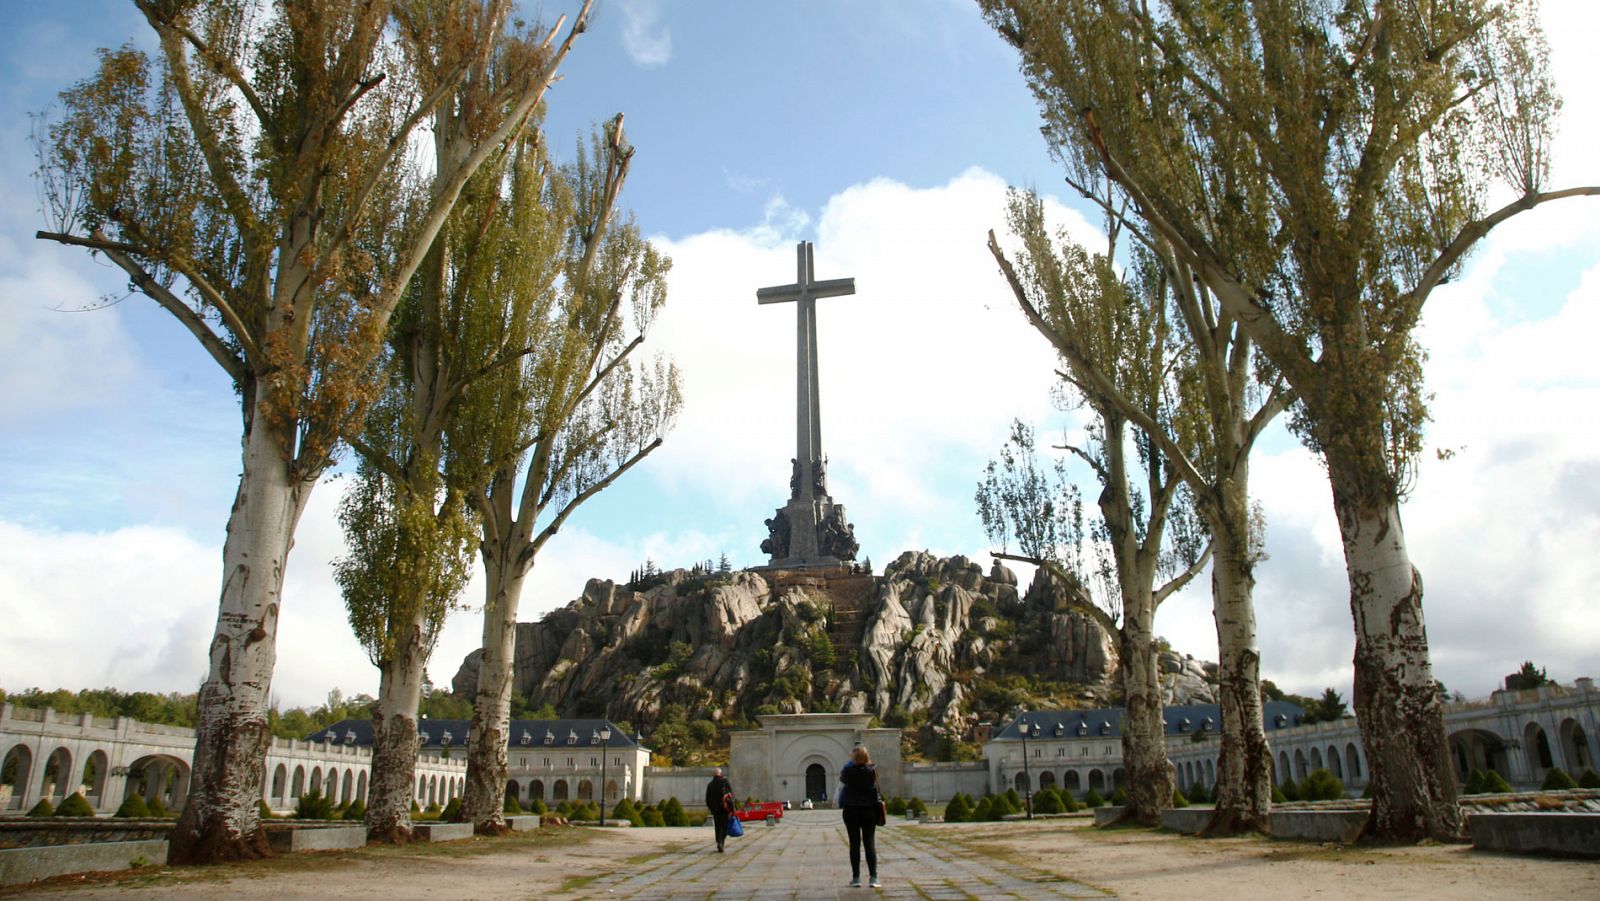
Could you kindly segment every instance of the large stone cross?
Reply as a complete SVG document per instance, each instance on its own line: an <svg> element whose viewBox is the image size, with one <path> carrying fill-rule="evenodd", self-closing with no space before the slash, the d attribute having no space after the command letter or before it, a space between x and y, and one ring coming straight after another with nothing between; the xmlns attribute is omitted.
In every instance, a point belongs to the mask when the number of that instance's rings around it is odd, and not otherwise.
<svg viewBox="0 0 1600 901"><path fill-rule="evenodd" d="M824 481L817 467L822 461L815 301L820 298L855 294L854 278L815 281L813 246L810 242L801 242L797 247L797 280L795 284L757 289L758 304L793 302L797 303L797 439L795 460L798 468L794 498L811 498L816 492L813 486Z"/></svg>
<svg viewBox="0 0 1600 901"><path fill-rule="evenodd" d="M854 278L817 281L814 274L813 244L802 241L797 248L797 278L794 284L757 289L757 299L760 304L795 302L797 307L796 453L793 464L790 502L768 521L769 537L762 547L772 556L773 566L826 566L853 559L858 548L841 504L836 506L828 494L821 440L816 314L815 302L818 298L855 294Z"/></svg>

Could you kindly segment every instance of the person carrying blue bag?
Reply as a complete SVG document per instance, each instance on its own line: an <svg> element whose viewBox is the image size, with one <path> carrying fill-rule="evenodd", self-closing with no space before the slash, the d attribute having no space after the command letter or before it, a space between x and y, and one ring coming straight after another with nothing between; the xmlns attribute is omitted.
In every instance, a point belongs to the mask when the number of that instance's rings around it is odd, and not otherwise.
<svg viewBox="0 0 1600 901"><path fill-rule="evenodd" d="M860 887L860 857L864 848L870 877L870 887L880 888L875 843L875 829L884 822L884 807L875 767L866 748L858 745L851 751L851 759L844 766L840 774L839 804L849 840L852 875L851 887Z"/></svg>
<svg viewBox="0 0 1600 901"><path fill-rule="evenodd" d="M737 819L733 815L737 804L732 791L731 784L720 767L715 769L712 778L707 785L705 795L706 805L713 819L717 852L724 852L724 841L730 833L730 821L737 823ZM742 828L737 834L742 834Z"/></svg>

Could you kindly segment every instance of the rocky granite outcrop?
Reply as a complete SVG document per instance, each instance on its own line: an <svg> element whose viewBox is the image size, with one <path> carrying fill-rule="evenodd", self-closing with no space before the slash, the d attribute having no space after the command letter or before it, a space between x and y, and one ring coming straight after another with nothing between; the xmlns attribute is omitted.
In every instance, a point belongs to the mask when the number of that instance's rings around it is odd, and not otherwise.
<svg viewBox="0 0 1600 901"><path fill-rule="evenodd" d="M907 551L876 576L848 570L762 570L700 575L676 569L631 587L606 580L590 580L580 597L536 622L517 625L514 687L534 708L549 703L564 716L605 715L642 726L653 724L667 704L683 704L694 716L735 723L768 712L868 711L892 725L923 726L936 736L961 737L979 720L1001 720L1026 707L1083 706L1115 702L1116 644L1078 594L1035 580L1021 596L1015 574L997 563L989 571L967 558ZM1161 664L1169 704L1211 699L1204 664L1175 656ZM480 655L468 655L451 684L457 693L471 694Z"/></svg>

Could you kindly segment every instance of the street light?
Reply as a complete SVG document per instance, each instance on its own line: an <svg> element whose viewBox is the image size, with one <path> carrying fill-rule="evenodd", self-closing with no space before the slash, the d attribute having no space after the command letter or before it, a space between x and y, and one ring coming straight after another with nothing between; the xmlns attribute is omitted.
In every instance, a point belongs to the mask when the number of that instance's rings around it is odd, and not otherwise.
<svg viewBox="0 0 1600 901"><path fill-rule="evenodd" d="M602 755L602 783L600 789L600 813L599 826L605 826L605 812L607 777L607 747L611 734L608 722L601 726L599 733Z"/></svg>
<svg viewBox="0 0 1600 901"><path fill-rule="evenodd" d="M1037 723L1031 725L1025 721L1025 717L1019 717L1019 730L1021 734L1023 745L1022 749L1025 781L1026 811L1027 819L1033 819L1033 813L1031 803L1031 773L1028 762L1027 741L1031 730L1033 736L1037 737L1041 731Z"/></svg>

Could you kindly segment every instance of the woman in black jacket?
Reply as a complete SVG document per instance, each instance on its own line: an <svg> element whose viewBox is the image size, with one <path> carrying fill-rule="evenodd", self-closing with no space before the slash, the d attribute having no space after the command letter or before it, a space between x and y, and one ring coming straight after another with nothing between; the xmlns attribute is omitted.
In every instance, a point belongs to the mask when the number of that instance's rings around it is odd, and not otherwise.
<svg viewBox="0 0 1600 901"><path fill-rule="evenodd" d="M717 768L707 786L705 794L706 805L713 819L715 839L718 852L723 852L725 840L728 834L729 822L735 807L730 781L725 777L721 768Z"/></svg>
<svg viewBox="0 0 1600 901"><path fill-rule="evenodd" d="M842 786L840 797L843 819L849 839L852 874L851 887L860 887L860 857L864 846L871 887L881 887L878 876L875 834L881 802L876 770L865 747L857 746L851 751L851 760L845 764L840 775Z"/></svg>

